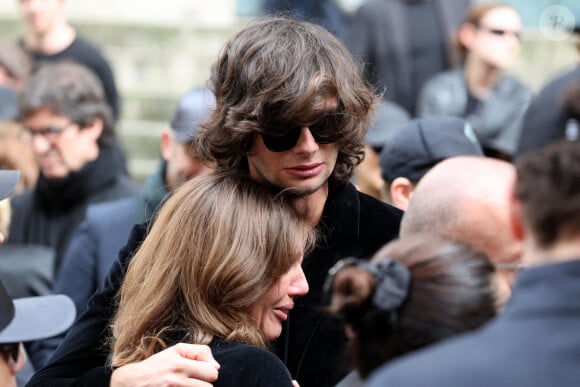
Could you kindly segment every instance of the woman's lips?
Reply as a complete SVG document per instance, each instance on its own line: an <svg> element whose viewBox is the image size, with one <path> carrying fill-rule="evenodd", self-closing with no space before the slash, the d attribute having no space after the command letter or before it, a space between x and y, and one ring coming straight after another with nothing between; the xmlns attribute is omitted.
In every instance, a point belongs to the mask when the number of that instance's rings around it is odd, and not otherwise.
<svg viewBox="0 0 580 387"><path fill-rule="evenodd" d="M321 163L314 163L312 164L307 164L286 168L286 171L291 175L297 177L303 178L307 178L312 177L318 175L322 170L325 164Z"/></svg>
<svg viewBox="0 0 580 387"><path fill-rule="evenodd" d="M278 319L282 321L286 321L288 317L289 312L293 309L293 305L287 305L275 308L274 309L274 313Z"/></svg>

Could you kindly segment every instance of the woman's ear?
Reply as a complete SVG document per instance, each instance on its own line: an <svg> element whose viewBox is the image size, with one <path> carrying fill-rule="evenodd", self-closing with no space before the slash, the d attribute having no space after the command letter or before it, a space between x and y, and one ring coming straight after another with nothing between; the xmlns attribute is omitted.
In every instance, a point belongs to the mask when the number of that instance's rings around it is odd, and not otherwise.
<svg viewBox="0 0 580 387"><path fill-rule="evenodd" d="M468 50L471 50L473 46L477 27L471 23L463 23L459 28L457 36L460 44Z"/></svg>

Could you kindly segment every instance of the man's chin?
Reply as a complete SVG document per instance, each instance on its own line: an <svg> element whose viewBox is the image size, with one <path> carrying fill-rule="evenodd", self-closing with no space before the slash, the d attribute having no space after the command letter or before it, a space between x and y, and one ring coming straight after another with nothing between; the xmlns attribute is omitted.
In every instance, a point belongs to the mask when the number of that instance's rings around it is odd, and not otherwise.
<svg viewBox="0 0 580 387"><path fill-rule="evenodd" d="M318 191L325 185L326 181L315 185L303 186L296 186L284 187L280 189L280 192L287 196L291 198L296 198L305 197L313 194Z"/></svg>

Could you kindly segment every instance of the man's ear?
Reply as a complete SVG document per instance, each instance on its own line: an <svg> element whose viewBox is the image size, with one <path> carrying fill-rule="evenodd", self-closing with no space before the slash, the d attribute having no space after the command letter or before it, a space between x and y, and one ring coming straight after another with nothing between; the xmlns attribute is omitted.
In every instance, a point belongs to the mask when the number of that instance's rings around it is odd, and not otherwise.
<svg viewBox="0 0 580 387"><path fill-rule="evenodd" d="M173 146L173 133L171 128L167 127L164 127L161 133L160 142L161 157L166 161L170 159Z"/></svg>
<svg viewBox="0 0 580 387"><path fill-rule="evenodd" d="M390 186L390 191L392 203L395 206L403 210L407 209L410 200L415 187L415 184L408 179L404 177L398 177L393 180Z"/></svg>
<svg viewBox="0 0 580 387"><path fill-rule="evenodd" d="M517 198L515 191L515 182L510 189L509 205L510 209L509 212L511 228L513 233L514 237L520 241L522 241L524 237L525 232L523 224L523 215L520 201Z"/></svg>
<svg viewBox="0 0 580 387"><path fill-rule="evenodd" d="M89 125L83 127L82 129L84 133L90 134L91 138L93 138L95 142L99 142L98 141L101 136L104 128L104 124L103 121L100 117L96 117Z"/></svg>

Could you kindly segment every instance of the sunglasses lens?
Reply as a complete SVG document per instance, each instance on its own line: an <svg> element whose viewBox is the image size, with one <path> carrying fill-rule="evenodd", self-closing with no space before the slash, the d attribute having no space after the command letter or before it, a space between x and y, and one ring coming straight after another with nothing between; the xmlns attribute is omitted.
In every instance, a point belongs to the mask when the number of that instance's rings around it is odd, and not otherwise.
<svg viewBox="0 0 580 387"><path fill-rule="evenodd" d="M301 134L302 129L301 125L282 123L274 123L268 126L274 128L289 128L284 135L278 136L262 133L261 134L265 146L272 152L283 152L291 149L296 145ZM343 114L329 114L313 124L307 126L315 140L320 144L328 144L336 142L340 137L339 131L343 122Z"/></svg>
<svg viewBox="0 0 580 387"><path fill-rule="evenodd" d="M342 124L341 119L342 115L332 114L334 115L328 115L318 122L310 126L310 130L314 138L318 143L323 144L329 144L338 141L340 136L339 131Z"/></svg>
<svg viewBox="0 0 580 387"><path fill-rule="evenodd" d="M265 145L270 151L275 152L280 152L289 150L295 146L300 136L300 128L294 128L282 136L276 136L262 133L261 135Z"/></svg>

